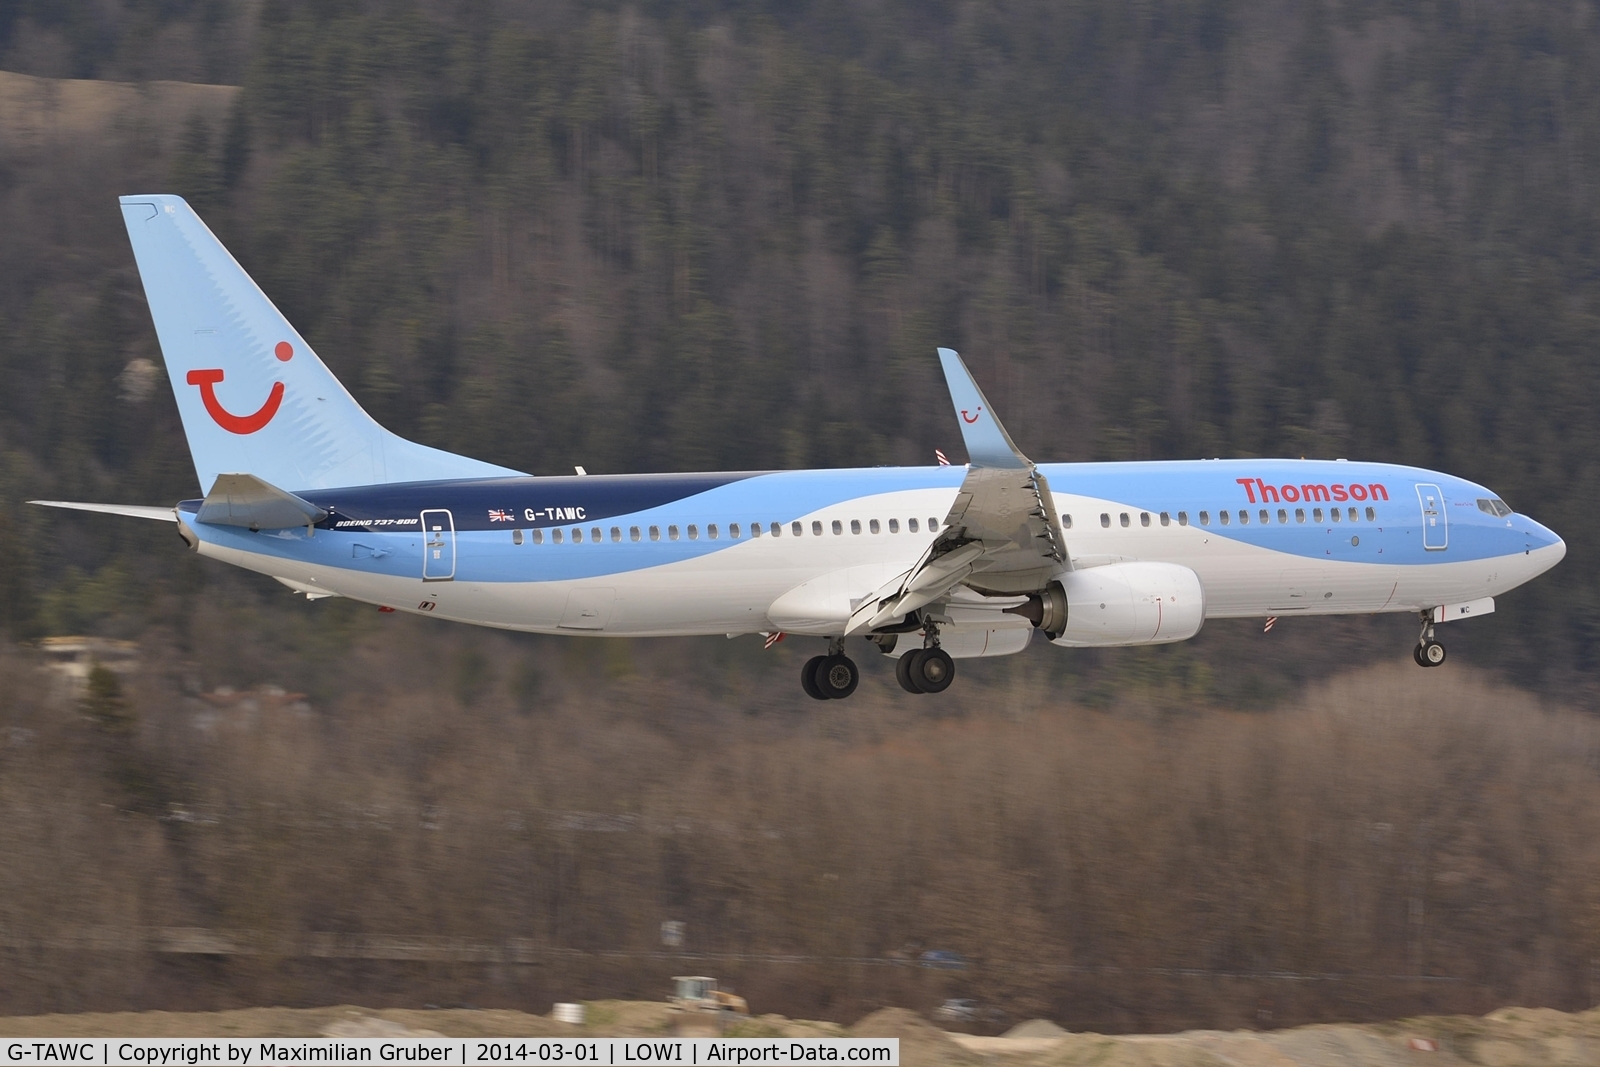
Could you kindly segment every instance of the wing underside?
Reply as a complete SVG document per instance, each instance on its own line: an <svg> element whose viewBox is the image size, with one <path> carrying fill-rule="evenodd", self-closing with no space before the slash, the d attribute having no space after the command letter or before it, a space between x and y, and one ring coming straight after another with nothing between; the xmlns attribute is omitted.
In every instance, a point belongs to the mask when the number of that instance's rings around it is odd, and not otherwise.
<svg viewBox="0 0 1600 1067"><path fill-rule="evenodd" d="M969 454L969 469L946 519L943 530L913 567L855 607L846 634L860 634L901 623L910 614L946 599L959 585L988 596L1016 596L1039 592L1056 574L1071 567L1046 478L1014 444L957 354L948 348L938 351Z"/></svg>

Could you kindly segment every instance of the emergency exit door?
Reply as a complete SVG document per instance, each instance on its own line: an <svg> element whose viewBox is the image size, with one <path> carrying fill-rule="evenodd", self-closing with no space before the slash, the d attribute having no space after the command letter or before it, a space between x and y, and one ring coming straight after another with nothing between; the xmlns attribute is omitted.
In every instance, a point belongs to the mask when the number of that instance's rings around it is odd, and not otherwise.
<svg viewBox="0 0 1600 1067"><path fill-rule="evenodd" d="M1448 544L1448 520L1439 486L1433 484L1419 483L1416 488L1422 515L1424 547L1429 550L1445 550Z"/></svg>
<svg viewBox="0 0 1600 1067"><path fill-rule="evenodd" d="M423 581L444 581L453 579L456 565L456 539L452 513L447 509L421 511L424 553L423 562Z"/></svg>

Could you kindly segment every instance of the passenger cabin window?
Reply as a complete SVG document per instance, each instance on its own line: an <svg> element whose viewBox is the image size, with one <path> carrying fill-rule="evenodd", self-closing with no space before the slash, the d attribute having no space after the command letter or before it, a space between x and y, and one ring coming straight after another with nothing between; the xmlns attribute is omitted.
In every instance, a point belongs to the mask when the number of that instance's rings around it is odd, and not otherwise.
<svg viewBox="0 0 1600 1067"><path fill-rule="evenodd" d="M1267 509L1261 509L1258 516L1261 524L1266 526L1270 521L1270 516Z"/></svg>
<svg viewBox="0 0 1600 1067"><path fill-rule="evenodd" d="M630 541L637 542L641 540L641 529L637 526L631 526L629 530Z"/></svg>
<svg viewBox="0 0 1600 1067"><path fill-rule="evenodd" d="M899 520L896 518L892 518L888 520L888 529L891 534L895 534L899 532Z"/></svg>
<svg viewBox="0 0 1600 1067"><path fill-rule="evenodd" d="M598 527L590 529L591 540L596 543L600 543L602 540L602 530Z"/></svg>
<svg viewBox="0 0 1600 1067"><path fill-rule="evenodd" d="M730 539L739 539L740 535L740 523L729 523L728 531Z"/></svg>
<svg viewBox="0 0 1600 1067"><path fill-rule="evenodd" d="M1163 526L1170 526L1171 522L1171 518L1168 512L1162 511L1159 516L1160 524Z"/></svg>
<svg viewBox="0 0 1600 1067"><path fill-rule="evenodd" d="M542 544L544 540L544 531L541 529L534 529L532 532L532 540L534 544Z"/></svg>
<svg viewBox="0 0 1600 1067"><path fill-rule="evenodd" d="M649 537L651 541L659 541L661 536L660 530L659 526L651 525L649 528Z"/></svg>
<svg viewBox="0 0 1600 1067"><path fill-rule="evenodd" d="M1061 524L1064 529L1072 529L1072 515L1063 513L1061 516Z"/></svg>
<svg viewBox="0 0 1600 1067"><path fill-rule="evenodd" d="M861 522L857 519L852 519L850 522L850 527L852 535L859 535L862 530Z"/></svg>
<svg viewBox="0 0 1600 1067"><path fill-rule="evenodd" d="M831 527L832 533L836 536L841 535L843 531L842 521L836 519L831 521Z"/></svg>
<svg viewBox="0 0 1600 1067"><path fill-rule="evenodd" d="M687 527L687 535L689 540L697 540L699 536L698 526L695 524L689 524Z"/></svg>
<svg viewBox="0 0 1600 1067"><path fill-rule="evenodd" d="M667 531L669 540L676 541L679 539L680 535L679 527L674 524L669 524Z"/></svg>
<svg viewBox="0 0 1600 1067"><path fill-rule="evenodd" d="M1304 508L1297 508L1295 511L1295 518L1297 523L1304 523L1306 520L1306 514Z"/></svg>
<svg viewBox="0 0 1600 1067"><path fill-rule="evenodd" d="M571 539L573 544L581 543L583 540L583 532L581 528L573 528L571 531Z"/></svg>
<svg viewBox="0 0 1600 1067"><path fill-rule="evenodd" d="M919 529L918 519L914 518L909 518L907 524L908 533L917 533Z"/></svg>
<svg viewBox="0 0 1600 1067"><path fill-rule="evenodd" d="M871 519L869 522L869 533L876 534L880 533L880 524L878 519Z"/></svg>
<svg viewBox="0 0 1600 1067"><path fill-rule="evenodd" d="M758 522L754 522L750 524L750 536L753 538L759 538L762 534L762 525Z"/></svg>
<svg viewBox="0 0 1600 1067"><path fill-rule="evenodd" d="M791 534L797 537L802 535L803 531L803 527L800 521L797 520L791 523ZM781 532L781 524L775 524L776 529ZM820 532L820 524L815 524L818 528L818 532Z"/></svg>
<svg viewBox="0 0 1600 1067"><path fill-rule="evenodd" d="M1199 521L1202 526L1209 526L1210 519L1208 511L1203 510L1199 512Z"/></svg>
<svg viewBox="0 0 1600 1067"><path fill-rule="evenodd" d="M610 539L614 542L620 542L622 539L622 533L620 528L615 526L610 529Z"/></svg>
<svg viewBox="0 0 1600 1067"><path fill-rule="evenodd" d="M522 545L524 541L524 536L522 530L518 529L514 529L512 532L512 542L516 545Z"/></svg>
<svg viewBox="0 0 1600 1067"><path fill-rule="evenodd" d="M718 539L719 535L718 526L715 524L708 524L707 529L707 535L709 539L714 540Z"/></svg>
<svg viewBox="0 0 1600 1067"><path fill-rule="evenodd" d="M1126 528L1130 526L1130 519L1128 513L1120 513L1119 520L1121 527Z"/></svg>
<svg viewBox="0 0 1600 1067"><path fill-rule="evenodd" d="M1332 522L1337 523L1342 520L1341 510L1337 508L1331 508L1329 511L1329 517Z"/></svg>
<svg viewBox="0 0 1600 1067"><path fill-rule="evenodd" d="M1108 513L1102 513L1100 517L1100 523L1103 528L1109 528L1110 524L1110 517Z"/></svg>
<svg viewBox="0 0 1600 1067"><path fill-rule="evenodd" d="M939 526L939 520L935 518L931 517L927 520L927 526L928 532L932 533L937 531Z"/></svg>
<svg viewBox="0 0 1600 1067"><path fill-rule="evenodd" d="M551 531L552 537L552 543L559 544L563 543L563 532L560 528L556 528Z"/></svg>
<svg viewBox="0 0 1600 1067"><path fill-rule="evenodd" d="M813 536L821 536L823 532L823 529L821 521L814 520L812 523L812 532Z"/></svg>
<svg viewBox="0 0 1600 1067"><path fill-rule="evenodd" d="M1150 516L1148 512L1140 512L1140 522L1142 527L1150 527Z"/></svg>
<svg viewBox="0 0 1600 1067"><path fill-rule="evenodd" d="M1376 513L1374 508L1370 506L1366 508L1366 518L1368 522L1376 521Z"/></svg>
<svg viewBox="0 0 1600 1067"><path fill-rule="evenodd" d="M1238 513L1239 521L1241 525L1249 524L1250 520L1249 511L1241 509Z"/></svg>
<svg viewBox="0 0 1600 1067"><path fill-rule="evenodd" d="M1313 521L1319 524L1323 522L1323 509L1319 508L1314 508L1312 512Z"/></svg>
<svg viewBox="0 0 1600 1067"><path fill-rule="evenodd" d="M1187 512L1180 510L1178 513L1178 521L1180 526L1189 526L1189 517Z"/></svg>
<svg viewBox="0 0 1600 1067"><path fill-rule="evenodd" d="M1220 521L1222 525L1229 525L1231 522L1231 512L1224 510L1219 513Z"/></svg>
<svg viewBox="0 0 1600 1067"><path fill-rule="evenodd" d="M1288 518L1286 509L1279 509L1277 515L1277 520L1279 524L1287 524Z"/></svg>

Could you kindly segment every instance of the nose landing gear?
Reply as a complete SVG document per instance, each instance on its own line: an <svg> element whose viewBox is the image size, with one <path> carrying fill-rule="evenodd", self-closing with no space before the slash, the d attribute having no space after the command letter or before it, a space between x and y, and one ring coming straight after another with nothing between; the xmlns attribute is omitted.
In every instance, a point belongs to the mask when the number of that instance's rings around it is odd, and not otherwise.
<svg viewBox="0 0 1600 1067"><path fill-rule="evenodd" d="M1422 625L1418 643L1413 654L1414 661L1421 667L1436 667L1443 664L1446 658L1446 649L1434 636L1434 626L1432 612L1425 610L1422 614Z"/></svg>

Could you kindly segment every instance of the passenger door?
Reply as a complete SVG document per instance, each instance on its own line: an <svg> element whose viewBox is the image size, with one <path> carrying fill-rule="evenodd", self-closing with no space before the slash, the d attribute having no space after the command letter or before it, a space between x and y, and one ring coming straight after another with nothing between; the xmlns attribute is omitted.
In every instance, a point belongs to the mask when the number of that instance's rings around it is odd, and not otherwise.
<svg viewBox="0 0 1600 1067"><path fill-rule="evenodd" d="M456 540L452 512L443 509L421 511L424 553L422 577L424 581L445 581L454 579L456 565Z"/></svg>
<svg viewBox="0 0 1600 1067"><path fill-rule="evenodd" d="M1448 519L1441 492L1437 484L1419 483L1416 488L1422 515L1424 548L1431 551L1442 551L1448 547Z"/></svg>

